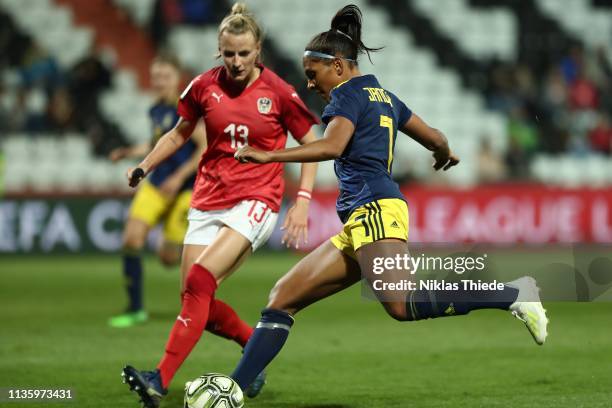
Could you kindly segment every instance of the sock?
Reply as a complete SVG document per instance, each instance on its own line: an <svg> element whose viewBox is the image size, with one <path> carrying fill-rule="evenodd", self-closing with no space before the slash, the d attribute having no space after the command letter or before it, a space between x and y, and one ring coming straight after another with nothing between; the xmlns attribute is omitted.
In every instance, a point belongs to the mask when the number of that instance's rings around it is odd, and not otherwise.
<svg viewBox="0 0 612 408"><path fill-rule="evenodd" d="M437 291L417 290L412 292L408 295L406 312L410 313L412 320L419 320L424 319L468 314L471 310L486 309L497 309L508 310L509 306L518 298L518 289L505 285L503 290L469 290Z"/></svg>
<svg viewBox="0 0 612 408"><path fill-rule="evenodd" d="M123 254L123 271L126 283L125 282L129 301L128 306L128 312L135 312L141 310L143 307L142 296L143 298L143 288L142 265L140 256L131 254Z"/></svg>
<svg viewBox="0 0 612 408"><path fill-rule="evenodd" d="M257 376L273 359L280 351L288 338L289 332L294 320L289 314L279 310L267 309L263 309L262 316L244 350L244 353L234 372L231 376L243 390L247 389Z"/></svg>
<svg viewBox="0 0 612 408"><path fill-rule="evenodd" d="M167 388L177 370L189 354L201 336L207 324L211 304L217 285L214 276L205 268L198 264L193 264L187 276L181 311L170 333L163 357L157 367L160 371L163 387Z"/></svg>
<svg viewBox="0 0 612 408"><path fill-rule="evenodd" d="M227 304L217 299L212 299L209 317L206 330L217 335L234 341L244 348L253 332L253 328L241 319L235 311Z"/></svg>

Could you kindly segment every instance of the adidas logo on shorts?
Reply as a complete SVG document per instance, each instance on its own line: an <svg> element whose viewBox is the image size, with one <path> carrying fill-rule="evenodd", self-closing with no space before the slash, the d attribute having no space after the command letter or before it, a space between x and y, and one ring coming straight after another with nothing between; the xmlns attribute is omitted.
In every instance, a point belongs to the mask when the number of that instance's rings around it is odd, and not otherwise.
<svg viewBox="0 0 612 408"><path fill-rule="evenodd" d="M393 221L390 226L393 228L399 228L399 226L397 222L395 221Z"/></svg>

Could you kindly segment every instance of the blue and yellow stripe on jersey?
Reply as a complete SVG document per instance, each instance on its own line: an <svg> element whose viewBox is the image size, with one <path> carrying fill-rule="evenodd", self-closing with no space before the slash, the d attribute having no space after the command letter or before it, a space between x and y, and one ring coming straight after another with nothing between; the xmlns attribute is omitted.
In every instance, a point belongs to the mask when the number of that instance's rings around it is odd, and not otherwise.
<svg viewBox="0 0 612 408"><path fill-rule="evenodd" d="M344 223L359 206L379 200L393 198L404 199L397 184L392 178L393 153L398 129L402 128L413 114L400 99L382 87L373 75L356 76L336 86L331 92L330 103L325 107L322 117L323 122L327 123L337 116L345 117L354 124L355 129L350 141L340 157L335 160L334 167L339 181L340 191L336 206L338 214Z"/></svg>
<svg viewBox="0 0 612 408"><path fill-rule="evenodd" d="M341 232L331 238L331 242L340 250L355 260L356 258L355 252L364 245L375 242L379 240L392 238L407 241L409 228L409 222L408 208L406 203L403 199L393 198L376 200L362 205L356 208L345 223Z"/></svg>

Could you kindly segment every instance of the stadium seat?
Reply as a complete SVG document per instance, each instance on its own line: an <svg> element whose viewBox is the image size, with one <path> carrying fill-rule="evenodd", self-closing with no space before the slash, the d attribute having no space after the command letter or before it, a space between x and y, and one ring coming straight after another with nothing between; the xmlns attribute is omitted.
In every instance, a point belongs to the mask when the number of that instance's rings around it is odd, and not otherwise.
<svg viewBox="0 0 612 408"><path fill-rule="evenodd" d="M468 0L440 0L436 1L424 0L403 0L411 1L418 11L433 22L437 28L445 32L447 36L457 42L460 48L474 58L479 59L487 59L493 57L508 60L515 58L517 54L517 47L516 40L518 32L514 15L504 9L496 8L476 11L471 9Z"/></svg>
<svg viewBox="0 0 612 408"><path fill-rule="evenodd" d="M209 27L201 28L180 26L172 29L169 35L169 40L170 48L176 51L178 57L184 65L195 73L203 72L209 69L216 64L215 56L218 52L218 35L216 27Z"/></svg>
<svg viewBox="0 0 612 408"><path fill-rule="evenodd" d="M113 0L113 2L125 10L130 16L134 22L143 27L147 26L151 20L154 10L155 0Z"/></svg>
<svg viewBox="0 0 612 408"><path fill-rule="evenodd" d="M592 47L597 47L602 46L606 47L609 54L612 50L612 13L606 9L602 8L595 9L590 0L536 0L537 6L549 16L557 21L567 30L571 32L582 40L588 45Z"/></svg>
<svg viewBox="0 0 612 408"><path fill-rule="evenodd" d="M582 171L583 179L581 184L596 187L600 187L605 186L608 182L608 162L610 159L597 154L588 156L585 160L586 162Z"/></svg>

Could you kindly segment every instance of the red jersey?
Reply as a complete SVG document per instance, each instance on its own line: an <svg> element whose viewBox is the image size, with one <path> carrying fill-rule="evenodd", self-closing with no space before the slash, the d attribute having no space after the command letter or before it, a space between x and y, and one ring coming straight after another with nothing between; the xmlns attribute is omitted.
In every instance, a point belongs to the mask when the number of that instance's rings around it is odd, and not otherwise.
<svg viewBox="0 0 612 408"><path fill-rule="evenodd" d="M191 203L191 207L201 210L212 210L229 208L244 200L257 199L267 204L274 211L278 213L284 189L283 168L282 163L259 164L238 162L233 156L237 149L247 144L263 151L270 151L285 148L288 130L299 141L318 120L308 109L292 87L267 68L259 66L262 71L257 80L245 89L237 89L227 77L225 66L212 69L196 77L184 91L179 101L178 114L185 119L194 122L202 116L206 124L207 148L200 161Z"/></svg>

